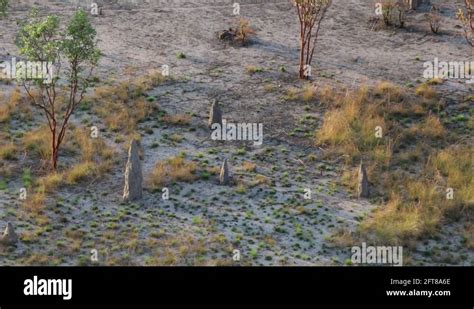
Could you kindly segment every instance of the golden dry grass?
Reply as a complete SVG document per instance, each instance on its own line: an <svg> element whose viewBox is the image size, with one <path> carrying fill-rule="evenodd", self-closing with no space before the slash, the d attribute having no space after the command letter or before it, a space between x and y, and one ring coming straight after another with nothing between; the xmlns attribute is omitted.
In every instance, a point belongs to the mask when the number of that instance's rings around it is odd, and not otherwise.
<svg viewBox="0 0 474 309"><path fill-rule="evenodd" d="M313 85L309 84L307 84L303 87L302 92L302 97L303 101L308 102L314 100L317 94L316 89Z"/></svg>
<svg viewBox="0 0 474 309"><path fill-rule="evenodd" d="M0 145L0 158L4 160L16 160L17 158L17 148L15 144L13 143L7 143L9 144Z"/></svg>
<svg viewBox="0 0 474 309"><path fill-rule="evenodd" d="M22 94L19 88L17 87L12 91L8 100L4 99L5 95L1 93L0 94L0 123L2 123L6 122L10 120L13 113L17 110L19 106L22 102L23 98Z"/></svg>
<svg viewBox="0 0 474 309"><path fill-rule="evenodd" d="M28 193L28 197L27 198L23 203L25 210L33 214L41 214L43 211L45 207L46 197L45 192L41 190L37 190L39 191L32 193Z"/></svg>
<svg viewBox="0 0 474 309"><path fill-rule="evenodd" d="M247 172L255 172L257 168L257 166L256 164L252 162L247 161L242 164L241 169Z"/></svg>
<svg viewBox="0 0 474 309"><path fill-rule="evenodd" d="M74 166L69 170L65 173L65 180L67 184L72 185L76 184L89 178L95 175L97 167L94 163L90 162L83 162L85 163L80 163Z"/></svg>
<svg viewBox="0 0 474 309"><path fill-rule="evenodd" d="M39 156L42 160L49 160L51 156L52 151L51 150L51 135L48 127L44 126L39 128L39 129L27 132L22 139L24 148L27 152L32 153Z"/></svg>
<svg viewBox="0 0 474 309"><path fill-rule="evenodd" d="M64 179L64 173L53 172L45 176L41 177L37 179L37 182L40 187L44 189L44 192L49 193L53 192L54 191L63 183Z"/></svg>
<svg viewBox="0 0 474 309"><path fill-rule="evenodd" d="M157 106L147 101L143 96L144 92L155 87L165 79L159 72L154 71L149 74L126 81L110 86L105 86L97 87L94 94L91 98L93 102L93 110L97 115L103 119L108 129L115 132L123 132L129 134L136 130L137 124L149 116L153 111L157 109Z"/></svg>
<svg viewBox="0 0 474 309"><path fill-rule="evenodd" d="M427 84L425 83L423 83L416 88L415 92L417 95L422 97L426 99L432 99L436 98L437 94L436 91Z"/></svg>
<svg viewBox="0 0 474 309"><path fill-rule="evenodd" d="M473 168L473 149L468 146L449 147L439 151L437 147L445 147L448 133L438 116L429 112L443 106L442 102L438 102L436 93L426 85L410 93L390 83L383 82L370 89L364 88L348 93L339 105L334 105L327 111L322 125L316 133L316 142L329 148L329 154L334 153L343 155L346 160L346 170L341 180L354 191L357 186L357 164L361 158L366 164L369 178L373 184L372 189L373 196L388 197L388 202L377 210L372 217L361 223L361 231L366 235L373 235L377 241L388 243L401 243L413 238L434 234L444 218L454 212L469 212L473 210L474 199L473 194L474 183L471 176ZM453 187L455 199L447 201L445 189ZM418 117L410 122L400 123L400 117ZM375 127L381 128L383 133L382 138L376 138ZM405 164L399 167L394 164ZM429 141L437 141L430 145Z"/></svg>
<svg viewBox="0 0 474 309"><path fill-rule="evenodd" d="M175 182L189 182L193 181L198 178L195 174L197 168L195 162L187 162L184 158L176 156L168 159L165 161L158 161L155 165L153 169L148 178L148 183L151 188L154 189L160 188L163 185Z"/></svg>
<svg viewBox="0 0 474 309"><path fill-rule="evenodd" d="M191 116L186 114L179 114L175 115L167 115L163 117L163 121L168 124L177 125L188 125L191 121Z"/></svg>

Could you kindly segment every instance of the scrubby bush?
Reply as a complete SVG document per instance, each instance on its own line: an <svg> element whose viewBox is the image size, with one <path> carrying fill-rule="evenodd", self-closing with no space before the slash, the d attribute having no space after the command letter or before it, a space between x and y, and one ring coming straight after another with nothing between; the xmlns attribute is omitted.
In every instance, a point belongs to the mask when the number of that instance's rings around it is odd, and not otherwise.
<svg viewBox="0 0 474 309"><path fill-rule="evenodd" d="M469 44L474 47L474 0L464 0L465 8L465 10L459 9L458 13L457 14L458 19L461 21L463 28L464 32L464 36L468 43Z"/></svg>
<svg viewBox="0 0 474 309"><path fill-rule="evenodd" d="M440 30L441 24L441 20L440 9L438 6L434 5L433 5L428 16L429 24L430 24L430 28L433 33L438 34Z"/></svg>
<svg viewBox="0 0 474 309"><path fill-rule="evenodd" d="M381 3L382 5L382 18L385 26L397 26L401 28L405 27L406 19L406 15L409 9L407 2L403 0L385 0Z"/></svg>
<svg viewBox="0 0 474 309"><path fill-rule="evenodd" d="M255 31L252 29L248 20L243 18L240 18L237 25L235 33L235 40L239 42L242 46L246 46L251 36L255 35Z"/></svg>

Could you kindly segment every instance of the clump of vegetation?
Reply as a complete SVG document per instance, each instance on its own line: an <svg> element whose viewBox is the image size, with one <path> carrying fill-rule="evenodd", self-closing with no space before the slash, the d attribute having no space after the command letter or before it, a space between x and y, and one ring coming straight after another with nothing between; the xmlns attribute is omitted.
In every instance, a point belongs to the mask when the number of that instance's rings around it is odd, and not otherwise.
<svg viewBox="0 0 474 309"><path fill-rule="evenodd" d="M0 100L6 104L0 105L0 123L4 123L8 122L11 118L12 114L17 111L17 109L22 102L23 101L23 97L19 88L16 88L11 92L9 100L7 100L3 101L3 97L4 96L0 94Z"/></svg>
<svg viewBox="0 0 474 309"><path fill-rule="evenodd" d="M17 156L17 147L12 143L8 143L10 144L0 145L0 158L4 160L11 160L9 161L15 160L17 159L16 154Z"/></svg>
<svg viewBox="0 0 474 309"><path fill-rule="evenodd" d="M22 138L22 142L26 152L41 157L39 158L46 161L51 159L51 135L48 127L44 126L38 129L27 132Z"/></svg>
<svg viewBox="0 0 474 309"><path fill-rule="evenodd" d="M196 172L197 168L195 162L188 162L181 156L178 156L167 159L166 161L160 161L155 164L155 166L149 176L148 180L149 184L152 189L158 189L163 185L175 182L189 182L193 181L197 179Z"/></svg>
<svg viewBox="0 0 474 309"><path fill-rule="evenodd" d="M316 94L316 90L314 86L310 84L303 86L302 97L303 101L307 102L311 101L315 98Z"/></svg>
<svg viewBox="0 0 474 309"><path fill-rule="evenodd" d="M470 217L474 208L474 185L471 173L473 166L473 148L468 145L450 146L448 141L456 136L446 130L437 114L444 108L444 103L438 99L436 93L432 90L427 91L426 84L414 94L404 91L398 87L386 82L372 88L362 87L354 92L337 95L328 104L330 108L325 117L323 124L316 134L317 143L328 147L328 153L344 155L345 161L349 167L342 180L350 187L355 189L357 182L356 166L362 159L366 164L369 177L373 185L372 197L386 204L361 224L361 232L377 241L388 243L402 243L410 239L433 234L444 219L454 214L464 213ZM445 191L450 187L456 192L454 199L447 199Z"/></svg>
<svg viewBox="0 0 474 309"><path fill-rule="evenodd" d="M7 15L7 11L9 4L9 0L0 0L0 17L3 17Z"/></svg>
<svg viewBox="0 0 474 309"><path fill-rule="evenodd" d="M246 46L248 43L250 39L255 33L256 32L252 29L248 20L241 17L238 21L235 32L235 36L234 40L238 42L240 42L241 46Z"/></svg>
<svg viewBox="0 0 474 309"><path fill-rule="evenodd" d="M461 21L463 28L464 32L464 36L469 45L473 46L474 48L474 0L464 0L465 8L465 10L459 9L459 10L457 14L458 19Z"/></svg>
<svg viewBox="0 0 474 309"><path fill-rule="evenodd" d="M85 180L89 178L95 174L97 168L95 164L91 162L84 162L78 164L74 166L69 170L67 172L65 176L67 184L73 185Z"/></svg>
<svg viewBox="0 0 474 309"><path fill-rule="evenodd" d="M191 121L191 116L186 114L177 114L175 115L167 115L163 117L163 122L174 125L188 125Z"/></svg>
<svg viewBox="0 0 474 309"><path fill-rule="evenodd" d="M231 27L227 30L222 31L218 36L221 41L227 41L231 43L238 43L242 46L246 46L250 42L250 38L255 35L255 32L250 25L250 23L247 19L243 18L239 18L236 23L234 28Z"/></svg>
<svg viewBox="0 0 474 309"><path fill-rule="evenodd" d="M302 88L292 87L288 88L286 91L285 95L283 97L284 100L289 101L298 101L300 100L306 102L310 102L314 100L318 97L322 101L324 101L324 97L323 99L324 94L320 92L318 92L314 85L310 84L305 84Z"/></svg>
<svg viewBox="0 0 474 309"><path fill-rule="evenodd" d="M37 182L39 186L43 188L45 193L50 193L55 191L64 181L64 173L53 172L45 176L38 178Z"/></svg>
<svg viewBox="0 0 474 309"><path fill-rule="evenodd" d="M110 131L115 132L119 132L129 134L133 134L137 128L137 124L151 116L153 112L158 110L158 106L153 103L147 101L144 95L145 92L157 86L163 80L163 76L157 71L153 71L141 77L128 81L121 82L116 85L97 87L94 94L91 99L93 106L93 111L104 120L105 124Z"/></svg>
<svg viewBox="0 0 474 309"><path fill-rule="evenodd" d="M98 63L100 52L96 47L96 32L88 20L87 15L83 10L79 10L75 13L67 26L65 31L61 33L59 18L52 14L44 18L40 17L38 11L34 9L30 13L28 19L21 24L17 42L20 54L30 61L52 64L56 66L48 66L47 72L42 72L42 76L31 79L25 77L19 81L26 91L33 106L38 108L44 113L51 136L51 165L55 171L58 165L59 150L64 140L70 118L81 103L88 88L92 82L91 76L94 68ZM66 59L69 70L65 76L66 88L58 87L58 82L60 78L61 59ZM61 88L65 91L60 93Z"/></svg>
<svg viewBox="0 0 474 309"><path fill-rule="evenodd" d="M406 21L406 16L409 9L408 1L394 0L384 0L378 3L379 7L377 9L378 13L376 17L371 18L371 30L377 30L382 29L385 27L390 27L395 26L401 28L405 27Z"/></svg>
<svg viewBox="0 0 474 309"><path fill-rule="evenodd" d="M246 65L246 69L245 67L247 73L251 75L258 73L260 73L264 72L264 70L263 68L252 65L248 65L247 67Z"/></svg>
<svg viewBox="0 0 474 309"><path fill-rule="evenodd" d="M438 34L440 30L441 26L441 17L440 10L439 6L435 5L433 5L428 16L429 24L430 24L430 28L433 33Z"/></svg>

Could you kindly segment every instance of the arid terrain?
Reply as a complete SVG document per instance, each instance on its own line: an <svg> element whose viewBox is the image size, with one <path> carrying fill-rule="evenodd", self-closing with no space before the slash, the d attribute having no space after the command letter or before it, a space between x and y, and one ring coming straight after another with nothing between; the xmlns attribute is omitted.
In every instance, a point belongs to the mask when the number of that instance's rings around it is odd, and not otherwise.
<svg viewBox="0 0 474 309"><path fill-rule="evenodd" d="M137 1L126 5L116 1L103 1L103 16L90 16L102 55L96 71L97 83L74 115L59 160L59 169L53 176L49 170L47 134L43 114L29 105L22 89L10 80L0 82L0 230L10 221L20 239L16 246L0 248L0 265L294 265L313 266L350 264L351 247L361 243L404 246L404 265L474 265L473 180L464 174L473 164L474 85L453 78L427 84L423 63L437 58L447 61L473 61L473 50L464 39L455 14L462 1L438 1L442 7L442 33L432 34L427 20L428 4L408 14L406 28L389 27L373 32L368 24L375 8L370 0L334 0L323 23L314 58L313 77L308 81L298 79L299 26L295 10L287 1L241 1L240 15L248 20L255 33L248 46L240 47L218 40L218 33L236 24L231 1L177 1ZM367 120L394 134L380 145L392 145L396 151L377 162L379 145L359 147L358 140L335 143L327 133L329 114L359 95L376 100L375 115ZM217 99L228 123L263 123L263 144L259 146L249 142L212 141L207 124L212 100ZM145 189L141 201L129 203L122 200L128 146L132 138L139 139ZM15 42L19 20L25 19L33 3L19 0L13 2L7 16L0 19L0 62L20 55ZM403 204L418 203L418 208L433 206L445 180L457 192L462 191L463 200L448 210L402 210ZM375 192L369 199L358 198L351 180L361 160L367 161L369 181ZM35 1L42 15L57 14L63 22L76 10L75 1ZM432 193L409 192L393 216L399 211L400 221L386 215L398 186L414 182L412 188L434 188ZM219 185L220 167L227 157L234 183L226 186ZM158 164L170 168L167 180L156 178ZM453 147L460 147L466 161L456 165ZM375 110L367 108L352 119L361 119ZM99 128L98 139L90 139L91 126ZM446 175L442 173L453 155L454 166ZM29 189L26 201L19 198L22 187ZM426 166L441 160L435 173ZM163 188L169 189L169 200L162 199ZM158 74L166 64L170 76ZM458 169L464 178L450 178ZM89 10L89 1L81 1L81 6ZM311 189L311 199L305 198L306 189ZM405 109L393 112L398 103ZM137 84L144 85L136 96ZM447 159L437 153L447 151ZM90 260L95 251L99 259ZM234 258L237 249L241 260Z"/></svg>

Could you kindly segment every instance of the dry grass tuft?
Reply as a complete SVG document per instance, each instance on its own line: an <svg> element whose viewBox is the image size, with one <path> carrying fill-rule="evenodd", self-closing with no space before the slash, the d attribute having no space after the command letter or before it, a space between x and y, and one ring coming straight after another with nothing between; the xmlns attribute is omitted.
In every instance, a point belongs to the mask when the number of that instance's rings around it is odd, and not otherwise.
<svg viewBox="0 0 474 309"><path fill-rule="evenodd" d="M80 182L88 179L95 175L97 167L94 163L90 162L83 162L85 163L80 163L74 166L69 170L65 173L65 180L67 184L72 185L76 184Z"/></svg>
<svg viewBox="0 0 474 309"><path fill-rule="evenodd" d="M152 189L158 189L163 185L175 182L190 182L195 180L198 178L195 174L197 168L195 162L186 162L184 158L176 156L168 159L165 161L160 161L156 163L149 177L148 182Z"/></svg>
<svg viewBox="0 0 474 309"><path fill-rule="evenodd" d="M25 150L39 156L42 160L50 160L52 151L51 150L51 135L48 127L44 126L36 130L31 131L26 133L23 138L23 143Z"/></svg>
<svg viewBox="0 0 474 309"><path fill-rule="evenodd" d="M186 114L179 114L175 115L167 115L163 117L163 121L168 124L177 125L188 125L191 121L191 116Z"/></svg>
<svg viewBox="0 0 474 309"><path fill-rule="evenodd" d="M0 145L0 158L4 160L7 160L12 161L17 159L17 147L12 143L8 143L10 144Z"/></svg>

